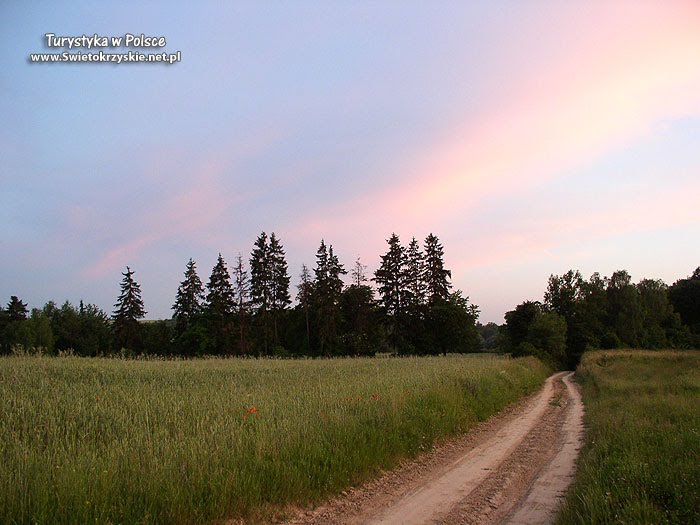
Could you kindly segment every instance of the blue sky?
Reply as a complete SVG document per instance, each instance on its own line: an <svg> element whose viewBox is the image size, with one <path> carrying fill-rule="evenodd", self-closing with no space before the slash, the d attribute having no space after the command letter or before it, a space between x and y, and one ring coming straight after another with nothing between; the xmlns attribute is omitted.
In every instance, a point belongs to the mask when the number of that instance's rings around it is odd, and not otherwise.
<svg viewBox="0 0 700 525"><path fill-rule="evenodd" d="M373 272L393 231L405 242L434 232L443 241L455 284L481 308L483 321L501 322L504 312L526 299L541 299L549 274L579 268L585 276L626 268L635 280L655 276L671 283L700 265L699 225L700 61L700 6L694 2L616 2L610 5L548 2L304 2L160 3L5 3L0 9L0 88L0 244L4 261L0 284L1 302L16 294L35 308L50 300L90 301L111 312L125 265L135 269L150 318L167 318L187 260L193 256L205 281L220 251L231 264L239 252L247 258L260 231L276 231L285 246L294 285L302 263L312 266L321 237L332 244L347 268L359 257ZM66 36L142 34L167 37L166 51L183 53L178 64L29 64L29 53L46 52L44 33Z"/></svg>

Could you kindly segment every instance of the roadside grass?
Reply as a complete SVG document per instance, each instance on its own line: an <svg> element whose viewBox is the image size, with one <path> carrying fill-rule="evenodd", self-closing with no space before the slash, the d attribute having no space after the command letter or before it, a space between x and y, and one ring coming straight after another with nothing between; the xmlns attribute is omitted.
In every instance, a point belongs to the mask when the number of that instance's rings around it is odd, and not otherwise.
<svg viewBox="0 0 700 525"><path fill-rule="evenodd" d="M535 358L513 359L490 356L450 356L429 358L301 360L295 361L224 359L173 361L30 357L0 357L0 523L211 523L239 517L251 521L268 519L289 505L305 505L359 482L430 446L436 439L464 431L524 395L536 391L550 371Z"/></svg>
<svg viewBox="0 0 700 525"><path fill-rule="evenodd" d="M558 520L559 524L681 524L700 523L700 351L597 351L585 354L577 372L582 384L584 402L586 407L587 443L580 458L576 481Z"/></svg>

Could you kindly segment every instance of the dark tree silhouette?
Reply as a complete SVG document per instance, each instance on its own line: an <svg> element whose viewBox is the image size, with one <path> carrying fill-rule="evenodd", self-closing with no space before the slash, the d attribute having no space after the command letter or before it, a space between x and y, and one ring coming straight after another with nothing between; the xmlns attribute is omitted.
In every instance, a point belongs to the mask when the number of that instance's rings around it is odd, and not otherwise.
<svg viewBox="0 0 700 525"><path fill-rule="evenodd" d="M172 308L174 312L172 317L175 321L175 337L182 337L197 317L201 315L204 301L204 286L196 271L196 263L190 258L184 273L184 279L180 284L177 291L176 300Z"/></svg>
<svg viewBox="0 0 700 525"><path fill-rule="evenodd" d="M438 299L447 300L450 292L451 286L450 282L451 276L451 271L444 268L444 250L437 237L431 233L426 238L424 244L424 255L425 259L423 280L425 284L427 298L429 302L433 302Z"/></svg>
<svg viewBox="0 0 700 525"><path fill-rule="evenodd" d="M139 285L133 278L134 272L127 265L126 272L122 273L123 277L121 284L121 292L115 305L115 309L112 316L115 345L116 349L126 349L134 351L142 351L142 345L141 328L138 321L146 315Z"/></svg>
<svg viewBox="0 0 700 525"><path fill-rule="evenodd" d="M248 334L248 321L250 314L251 301L250 294L250 283L248 273L244 266L243 257L239 254L236 260L236 266L234 267L233 284L234 302L236 315L237 319L239 339L238 344L240 354L247 354L249 351Z"/></svg>
<svg viewBox="0 0 700 525"><path fill-rule="evenodd" d="M234 308L234 295L230 276L223 258L219 253L217 262L212 271L207 287L208 292L206 298L206 311L208 319L211 325L214 342L213 353L222 354L229 353L231 349L232 323Z"/></svg>

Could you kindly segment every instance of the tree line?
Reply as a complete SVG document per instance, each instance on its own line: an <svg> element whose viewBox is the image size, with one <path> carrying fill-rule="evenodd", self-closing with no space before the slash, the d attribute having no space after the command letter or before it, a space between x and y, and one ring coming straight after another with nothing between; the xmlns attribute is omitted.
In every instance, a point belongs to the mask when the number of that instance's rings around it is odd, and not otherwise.
<svg viewBox="0 0 700 525"><path fill-rule="evenodd" d="M677 280L671 287L657 279L644 279L635 284L626 270L615 271L610 277L602 277L596 272L586 281L578 270L570 270L562 275L551 275L542 301L525 301L505 314L505 323L502 327L488 326L479 328L487 346L516 355L536 355L559 366L575 366L584 351L591 348L609 349L622 347L656 349L663 348L700 348L700 266L689 277Z"/></svg>
<svg viewBox="0 0 700 525"><path fill-rule="evenodd" d="M371 355L381 352L400 354L428 354L475 351L479 349L479 335L476 327L479 311L460 290L453 290L450 270L445 268L443 246L434 234L427 235L422 247L415 237L404 247L395 233L389 237L387 253L382 255L380 266L370 279L366 273L366 266L358 258L348 271L335 254L332 246L321 239L314 268L302 265L293 306L290 279L284 248L276 235L262 232L255 241L247 264L240 254L230 267L220 253L205 285L199 276L196 261L189 259L175 295L172 319L144 322L146 313L140 287L130 266L122 274L120 293L111 316L93 304L75 306L68 302L59 307L52 302L30 312L18 297L12 296L6 308L0 308L0 353L34 349L47 353L70 352L80 355L141 354L196 356L316 356Z"/></svg>

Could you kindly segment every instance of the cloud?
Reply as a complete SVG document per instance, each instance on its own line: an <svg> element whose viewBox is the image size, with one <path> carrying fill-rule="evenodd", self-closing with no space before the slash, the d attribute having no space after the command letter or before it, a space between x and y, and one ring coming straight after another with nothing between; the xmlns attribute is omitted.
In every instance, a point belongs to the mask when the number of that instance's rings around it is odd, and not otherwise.
<svg viewBox="0 0 700 525"><path fill-rule="evenodd" d="M249 136L246 140L237 139L225 142L213 151L208 153L195 169L193 175L182 174L186 166L173 170L169 157L161 158L159 154L144 162L149 167L141 177L150 176L161 193L134 213L126 230L134 233L107 250L85 268L83 275L92 279L100 278L111 274L131 261L137 260L141 254L157 243L167 240L176 240L180 242L194 241L213 234L221 225L222 219L230 209L251 196L253 189L237 188L235 192L230 180L238 164L249 158L262 155L281 135L273 129ZM97 215L94 209L79 208L69 212L72 219ZM168 175L177 174L180 180L169 180ZM179 155L187 151L187 146L179 149Z"/></svg>
<svg viewBox="0 0 700 525"><path fill-rule="evenodd" d="M546 182L653 133L664 120L700 113L700 33L697 29L698 9L689 3L686 10L640 9L629 13L620 9L608 9L605 14L619 18L612 21L589 17L585 33L596 37L575 48L544 75L530 82L520 91L515 85L510 97L497 102L479 118L447 131L414 157L401 183L383 186L381 181L364 193L303 214L291 229L294 235L322 237L333 231L350 238L373 232L436 230L461 220L466 226L475 207L486 198L508 199ZM521 248L516 234L511 234L513 250Z"/></svg>

